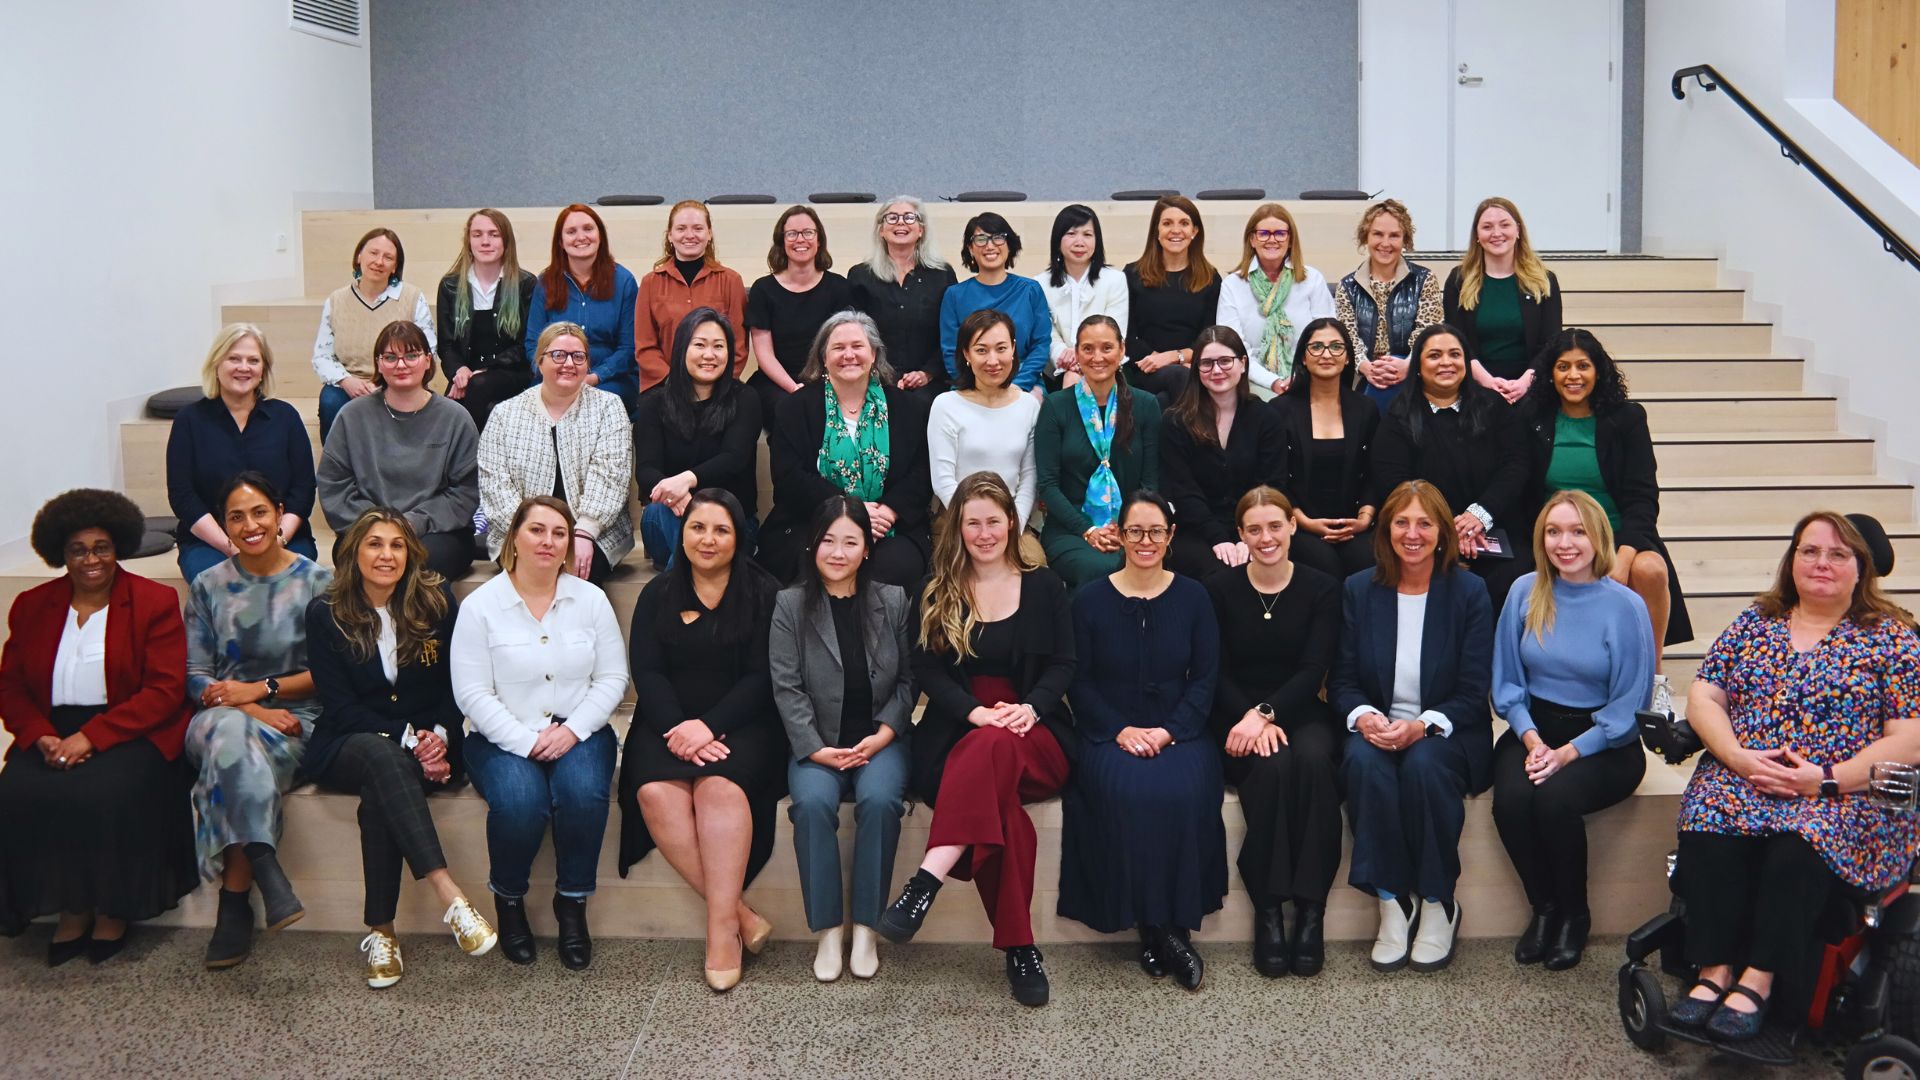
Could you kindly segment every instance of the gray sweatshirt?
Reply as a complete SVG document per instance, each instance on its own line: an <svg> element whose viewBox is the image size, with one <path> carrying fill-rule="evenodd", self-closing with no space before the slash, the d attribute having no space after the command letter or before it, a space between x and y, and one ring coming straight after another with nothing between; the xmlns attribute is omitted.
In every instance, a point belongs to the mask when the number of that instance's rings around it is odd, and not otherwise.
<svg viewBox="0 0 1920 1080"><path fill-rule="evenodd" d="M416 414L390 411L383 390L354 399L342 408L329 432L318 470L318 489L323 513L335 532L344 532L364 511L380 505L399 510L419 533L471 532L478 503L477 430L465 407L436 394Z"/></svg>

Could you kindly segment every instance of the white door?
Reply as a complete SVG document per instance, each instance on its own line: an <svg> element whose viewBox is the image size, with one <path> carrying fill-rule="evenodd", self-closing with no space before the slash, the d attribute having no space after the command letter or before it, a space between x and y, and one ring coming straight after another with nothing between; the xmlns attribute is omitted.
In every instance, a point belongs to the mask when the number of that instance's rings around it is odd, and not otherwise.
<svg viewBox="0 0 1920 1080"><path fill-rule="evenodd" d="M1488 196L1503 195L1520 207L1532 245L1538 250L1617 250L1622 90L1618 74L1621 35L1619 0L1452 0L1451 211L1447 239L1453 249L1465 248L1475 205Z"/></svg>

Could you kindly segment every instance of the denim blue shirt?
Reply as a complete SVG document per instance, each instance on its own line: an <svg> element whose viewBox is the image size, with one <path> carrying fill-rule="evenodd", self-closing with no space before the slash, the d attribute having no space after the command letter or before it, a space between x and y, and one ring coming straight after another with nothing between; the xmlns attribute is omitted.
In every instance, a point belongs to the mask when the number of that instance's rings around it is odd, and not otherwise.
<svg viewBox="0 0 1920 1080"><path fill-rule="evenodd" d="M535 281L525 335L526 353L533 367L535 383L540 377L535 353L540 334L554 322L573 321L587 330L592 374L597 375L599 388L619 395L631 415L637 403L638 379L634 356L638 286L636 278L625 267L616 265L613 297L598 301L585 294L569 275L566 279L569 293L566 305L559 311L548 310L544 281Z"/></svg>

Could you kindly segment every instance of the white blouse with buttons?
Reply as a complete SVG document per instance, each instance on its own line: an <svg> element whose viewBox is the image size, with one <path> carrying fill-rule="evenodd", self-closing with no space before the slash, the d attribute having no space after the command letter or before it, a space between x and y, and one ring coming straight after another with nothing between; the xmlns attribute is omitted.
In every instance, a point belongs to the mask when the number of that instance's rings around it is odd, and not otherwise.
<svg viewBox="0 0 1920 1080"><path fill-rule="evenodd" d="M477 588L460 606L451 643L450 670L454 697L476 732L501 749L525 757L541 732L558 718L582 741L607 725L628 684L627 652L612 606L601 589L567 573L559 578L555 599L543 619L535 619L504 572Z"/></svg>
<svg viewBox="0 0 1920 1080"><path fill-rule="evenodd" d="M51 706L103 706L107 704L107 690L104 670L106 647L105 642L108 614L106 609L95 611L83 626L79 624L77 612L70 606L62 635L57 646L52 676L50 702Z"/></svg>

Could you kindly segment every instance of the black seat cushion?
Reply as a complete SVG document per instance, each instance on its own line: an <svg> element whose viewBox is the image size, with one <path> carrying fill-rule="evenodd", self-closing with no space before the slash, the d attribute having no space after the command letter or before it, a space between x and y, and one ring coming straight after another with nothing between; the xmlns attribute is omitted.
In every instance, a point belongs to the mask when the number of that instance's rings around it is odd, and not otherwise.
<svg viewBox="0 0 1920 1080"><path fill-rule="evenodd" d="M664 202L664 196L652 194L616 194L614 195L604 195L596 199L596 204L602 206L650 206L659 205Z"/></svg>
<svg viewBox="0 0 1920 1080"><path fill-rule="evenodd" d="M171 419L182 409L206 396L200 385L168 389L151 395L146 401L146 413L149 417L157 419Z"/></svg>
<svg viewBox="0 0 1920 1080"><path fill-rule="evenodd" d="M1224 188L1200 190L1195 197L1200 200L1261 200L1266 198L1266 190L1262 188Z"/></svg>
<svg viewBox="0 0 1920 1080"><path fill-rule="evenodd" d="M1310 189L1301 192L1299 197L1304 200L1364 200L1370 197L1365 191L1351 189Z"/></svg>
<svg viewBox="0 0 1920 1080"><path fill-rule="evenodd" d="M163 554L175 548L175 535L169 532L148 531L144 535L138 548L128 558L141 558Z"/></svg>
<svg viewBox="0 0 1920 1080"><path fill-rule="evenodd" d="M877 201L877 195L870 192L840 192L831 191L811 193L809 197L810 202L828 204L856 204L873 203Z"/></svg>
<svg viewBox="0 0 1920 1080"><path fill-rule="evenodd" d="M1127 201L1153 201L1164 197L1178 195L1179 191L1171 189L1130 189L1113 192L1111 196L1112 200Z"/></svg>
<svg viewBox="0 0 1920 1080"><path fill-rule="evenodd" d="M709 205L759 205L772 204L777 201L776 196L769 194L722 194L709 197L706 201Z"/></svg>
<svg viewBox="0 0 1920 1080"><path fill-rule="evenodd" d="M164 515L145 517L145 531L150 532L161 532L170 535L177 535L179 523L176 517Z"/></svg>
<svg viewBox="0 0 1920 1080"><path fill-rule="evenodd" d="M956 202L1017 202L1026 201L1027 196L1024 192L1005 190L977 190L962 192L953 197Z"/></svg>

